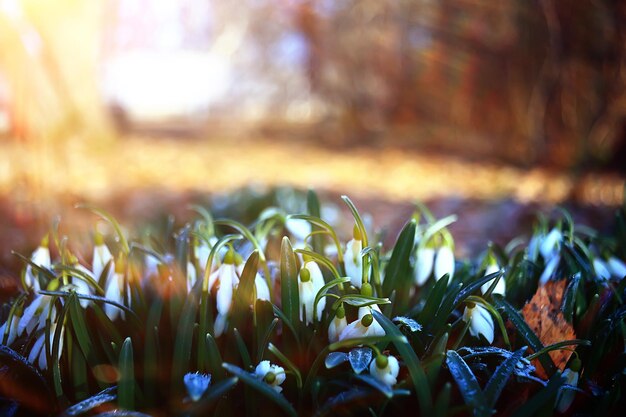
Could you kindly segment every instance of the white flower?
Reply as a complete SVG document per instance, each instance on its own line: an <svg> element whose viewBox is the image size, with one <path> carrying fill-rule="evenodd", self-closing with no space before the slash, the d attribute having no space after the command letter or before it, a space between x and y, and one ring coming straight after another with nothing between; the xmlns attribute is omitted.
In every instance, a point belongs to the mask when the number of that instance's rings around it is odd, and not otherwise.
<svg viewBox="0 0 626 417"><path fill-rule="evenodd" d="M11 345L17 336L17 329L19 322L19 318L14 314L11 318L10 323L8 319L0 328L0 343L8 346ZM6 344L4 340L5 332L7 335ZM7 333L7 325L9 328Z"/></svg>
<svg viewBox="0 0 626 417"><path fill-rule="evenodd" d="M562 233L557 229L555 228L550 231L548 235L543 238L541 242L539 247L539 251L545 260L547 260L553 257L559 253L561 241L562 241Z"/></svg>
<svg viewBox="0 0 626 417"><path fill-rule="evenodd" d="M237 274L237 269L235 265L235 253L231 249L225 256L223 262L217 270L209 278L209 288L211 288L217 283L219 283L216 299L216 303L218 314L214 328L215 336L220 336L225 329L226 320L232 304L233 294L234 288L239 284L239 278Z"/></svg>
<svg viewBox="0 0 626 417"><path fill-rule="evenodd" d="M270 294L269 287L266 281L261 274L257 272L255 276L255 280L256 300L263 300L270 301ZM243 274L244 265L242 261L236 268L238 277Z"/></svg>
<svg viewBox="0 0 626 417"><path fill-rule="evenodd" d="M19 321L17 328L17 335L21 336L26 329L28 335L29 334L44 327L49 314L52 321L56 318L56 310L51 303L52 297L45 295L37 294L29 306L25 309L23 314Z"/></svg>
<svg viewBox="0 0 626 417"><path fill-rule="evenodd" d="M260 361L255 370L255 376L270 385L275 391L280 393L283 389L280 386L284 381L286 377L285 373L284 368L270 363L268 360Z"/></svg>
<svg viewBox="0 0 626 417"><path fill-rule="evenodd" d="M476 304L473 308L467 307L464 309L463 320L470 323L469 330L471 335L478 338L481 334L490 344L493 343L494 337L494 322L488 310L480 305Z"/></svg>
<svg viewBox="0 0 626 417"><path fill-rule="evenodd" d="M47 369L47 355L44 348L45 342L45 332L42 333L35 342L28 356L28 361L33 365L37 361L39 369L43 370ZM53 354L53 347L54 335L58 324L54 323L50 327L50 332L48 342L49 354ZM59 342L58 357L60 359L63 348L63 342L64 328L62 326Z"/></svg>
<svg viewBox="0 0 626 417"><path fill-rule="evenodd" d="M418 248L416 255L416 259L414 271L414 280L417 285L421 286L425 283L432 273L435 255L435 249L429 247Z"/></svg>
<svg viewBox="0 0 626 417"><path fill-rule="evenodd" d="M188 293L191 292L191 291L196 283L197 279L197 275L196 270L192 262L187 262L187 287Z"/></svg>
<svg viewBox="0 0 626 417"><path fill-rule="evenodd" d="M314 301L317 294L324 284L323 275L318 265L313 261L306 261L300 273L299 282L298 280L299 289L300 309L299 307L300 318L301 322L306 320L307 324L313 322ZM323 311L325 307L326 302L325 298L321 298L317 304L316 319L320 320ZM305 313L305 318L303 318L303 309Z"/></svg>
<svg viewBox="0 0 626 417"><path fill-rule="evenodd" d="M299 242L303 242L306 238L311 232L311 225L308 220L300 219L288 218L285 222L285 227L295 239Z"/></svg>
<svg viewBox="0 0 626 417"><path fill-rule="evenodd" d="M343 307L340 307L337 311L337 313L329 325L328 332L329 342L333 343L339 340L340 335L347 326L347 321L345 315L345 311L343 311ZM339 310L342 310L340 314Z"/></svg>
<svg viewBox="0 0 626 417"><path fill-rule="evenodd" d="M199 400L208 388L211 380L211 374L202 374L198 372L192 373L190 372L185 375L183 379L186 389L191 400L195 402Z"/></svg>
<svg viewBox="0 0 626 417"><path fill-rule="evenodd" d="M377 305L365 307L360 307L358 313L358 319L348 324L340 334L338 340L340 341L350 339L365 337L369 337L384 336L386 333L382 327L373 317L371 313L372 309L381 312Z"/></svg>
<svg viewBox="0 0 626 417"><path fill-rule="evenodd" d="M74 276L72 279L72 283L75 287L75 291L77 294L88 295L93 295L93 290L89 283L85 281L81 276L81 278ZM82 265L76 262L73 266L84 274L93 278L93 275L91 271ZM79 302L83 309L87 308L91 301L87 299L79 299Z"/></svg>
<svg viewBox="0 0 626 417"><path fill-rule="evenodd" d="M351 239L346 245L346 250L344 254L344 263L346 275L350 278L352 285L357 288L361 288L363 277L363 269L361 253L362 247L362 240Z"/></svg>
<svg viewBox="0 0 626 417"><path fill-rule="evenodd" d="M594 258L593 261L593 265L595 273L598 279L603 280L608 280L611 276L611 274L605 262L598 258Z"/></svg>
<svg viewBox="0 0 626 417"><path fill-rule="evenodd" d="M491 294L500 294L504 296L506 291L506 286L504 276L501 276L498 281L498 282ZM499 266L494 260L487 268L484 275L485 276L495 273L501 270ZM482 294L486 293L493 283L492 279L481 286L481 290Z"/></svg>
<svg viewBox="0 0 626 417"><path fill-rule="evenodd" d="M105 291L105 298L116 302L120 304L123 304L122 288L124 287L124 275L116 271L109 277ZM104 303L104 309L105 313L112 322L119 316L124 320L125 314L124 310L123 310L118 307L108 303Z"/></svg>
<svg viewBox="0 0 626 417"><path fill-rule="evenodd" d="M50 269L51 263L50 253L48 247L48 239L46 235L39 246L31 255L31 260L34 264L46 269ZM27 286L33 288L33 290L38 291L41 289L38 277L38 272L33 270L32 265L27 264L24 279Z"/></svg>
<svg viewBox="0 0 626 417"><path fill-rule="evenodd" d="M626 264L618 258L614 257L610 257L607 262L609 270L611 271L611 275L621 280L623 278L626 276Z"/></svg>
<svg viewBox="0 0 626 417"><path fill-rule="evenodd" d="M92 265L93 276L98 281L107 264L113 261L113 257L109 249L103 242L94 246ZM113 274L114 268L115 270L113 263L108 272L109 276ZM97 235L96 240L98 241L102 238Z"/></svg>
<svg viewBox="0 0 626 417"><path fill-rule="evenodd" d="M560 413L565 413L569 408L574 401L576 392L571 389L564 389L562 388L559 392L556 402L555 407ZM562 372L561 376L564 380L565 384L577 387L579 378L578 372L568 368Z"/></svg>
<svg viewBox="0 0 626 417"><path fill-rule="evenodd" d="M449 274L449 279L448 283L451 282L454 275L455 269L455 263L454 254L451 247L446 244L438 249L435 261L434 269L435 279L438 280L442 278L445 274Z"/></svg>
<svg viewBox="0 0 626 417"><path fill-rule="evenodd" d="M369 368L370 373L374 378L391 387L397 383L397 378L399 371L399 362L394 356L390 355L391 356L380 356L371 361Z"/></svg>
<svg viewBox="0 0 626 417"><path fill-rule="evenodd" d="M557 254L551 258L546 265L544 270L542 274L539 279L539 285L545 285L549 279L553 277L560 262L560 256L561 255Z"/></svg>

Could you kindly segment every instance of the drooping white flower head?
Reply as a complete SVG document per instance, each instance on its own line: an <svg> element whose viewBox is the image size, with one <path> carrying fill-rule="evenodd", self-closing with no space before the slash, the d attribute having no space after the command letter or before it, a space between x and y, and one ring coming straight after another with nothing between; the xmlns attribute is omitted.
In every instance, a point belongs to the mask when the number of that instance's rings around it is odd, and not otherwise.
<svg viewBox="0 0 626 417"><path fill-rule="evenodd" d="M270 292L268 284L261 274L257 272L255 276L255 283L256 299L261 300L270 301ZM242 259L239 254L235 254L235 262L237 266L236 269L238 276L241 276L243 272L245 266Z"/></svg>
<svg viewBox="0 0 626 417"><path fill-rule="evenodd" d="M575 399L576 391L562 387L560 390L556 400L555 407L560 413L565 413L570 407ZM574 388L578 386L579 376L581 365L580 359L576 358L569 367L562 372L561 377L564 381L564 383Z"/></svg>
<svg viewBox="0 0 626 417"><path fill-rule="evenodd" d="M613 256L608 259L607 264L612 276L621 280L626 276L626 264L621 260Z"/></svg>
<svg viewBox="0 0 626 417"><path fill-rule="evenodd" d="M127 296L128 305L130 305L130 291L125 282L125 260L121 254L117 261L114 265L115 269L111 275L110 274L105 285L105 298L116 302L120 304L124 304L124 292ZM118 317L125 318L125 312L118 307L109 303L104 303L104 309L105 313L112 322Z"/></svg>
<svg viewBox="0 0 626 417"><path fill-rule="evenodd" d="M382 327L373 317L371 311L374 310L380 312L379 306L375 305L365 307L360 307L358 313L358 319L348 324L340 334L338 340L340 341L350 339L365 337L369 337L384 336L386 333Z"/></svg>
<svg viewBox="0 0 626 417"><path fill-rule="evenodd" d="M602 260L601 259L597 257L593 259L593 266L596 276L599 280L607 280L611 277L611 273L608 268L607 264Z"/></svg>
<svg viewBox="0 0 626 417"><path fill-rule="evenodd" d="M380 355L370 362L369 370L370 374L376 379L390 387L393 387L397 382L397 377L399 373L399 362L394 356L390 355L388 356Z"/></svg>
<svg viewBox="0 0 626 417"><path fill-rule="evenodd" d="M75 288L75 292L78 294L89 295L93 295L94 291L90 284L81 277L76 276L72 276L72 284ZM82 265L78 263L77 259L73 257L72 262L74 268L86 275L97 280L91 271ZM79 303L84 310L88 307L91 301L87 299L79 299Z"/></svg>
<svg viewBox="0 0 626 417"><path fill-rule="evenodd" d="M557 252L557 254L551 258L546 265L539 279L539 284L544 285L553 277L557 269L560 262L560 256Z"/></svg>
<svg viewBox="0 0 626 417"><path fill-rule="evenodd" d="M300 305L299 311L300 315L300 320L304 321L308 324L313 322L314 301L317 294L324 284L323 275L318 265L313 261L306 261L300 272L298 281ZM316 320L320 320L323 311L325 307L326 302L325 298L321 298L317 305L316 316ZM303 318L303 309L305 316Z"/></svg>
<svg viewBox="0 0 626 417"><path fill-rule="evenodd" d="M28 356L28 361L34 365L36 360L40 370L44 370L47 369L47 355L44 347L46 343L45 332L42 332L35 342ZM57 323L53 323L50 327L50 333L48 341L49 354L53 354L53 347L54 335L56 331ZM60 358L63 350L64 327L61 327L61 332L59 341L58 358Z"/></svg>
<svg viewBox="0 0 626 417"><path fill-rule="evenodd" d="M187 261L187 275L186 279L187 283L187 289L188 293L191 292L197 281L197 275L195 267L192 262Z"/></svg>
<svg viewBox="0 0 626 417"><path fill-rule="evenodd" d="M359 228L355 224L353 232L354 237L346 243L346 250L344 254L344 263L346 275L349 277L353 286L360 289L362 284L363 276L363 269L361 253L363 248L362 243L362 239Z"/></svg>
<svg viewBox="0 0 626 417"><path fill-rule="evenodd" d="M312 231L309 221L302 219L287 218L285 222L285 227L294 238L295 238L296 242L304 242L306 238Z"/></svg>
<svg viewBox="0 0 626 417"><path fill-rule="evenodd" d="M561 231L557 228L553 228L542 240L539 246L539 251L544 259L546 261L550 259L558 254L560 250L560 246L563 238Z"/></svg>
<svg viewBox="0 0 626 417"><path fill-rule="evenodd" d="M455 270L455 260L453 250L449 244L445 244L438 249L435 260L434 269L435 279L438 280L442 278L445 274L449 274L449 279L448 283L452 282Z"/></svg>
<svg viewBox="0 0 626 417"><path fill-rule="evenodd" d="M210 275L208 284L211 289L216 283L219 284L216 299L216 304L218 313L214 328L215 336L220 336L225 329L228 315L232 304L233 294L234 288L239 284L239 278L237 273L237 269L235 265L235 252L231 249L225 255L222 263L216 272Z"/></svg>
<svg viewBox="0 0 626 417"><path fill-rule="evenodd" d="M36 331L45 327L45 324L48 317L53 321L56 319L56 309L51 303L53 297L41 294L37 294L29 306L25 308L24 312L17 326L17 335L20 336L26 331L29 335Z"/></svg>
<svg viewBox="0 0 626 417"><path fill-rule="evenodd" d="M494 337L494 322L488 310L480 305L476 304L472 307L468 306L464 309L463 320L470 323L469 328L470 334L475 337L479 337L481 334L490 344L493 343Z"/></svg>
<svg viewBox="0 0 626 417"><path fill-rule="evenodd" d="M211 374L202 374L198 372L192 373L190 372L185 375L183 379L187 392L192 401L197 402L207 390L210 384L211 380Z"/></svg>
<svg viewBox="0 0 626 417"><path fill-rule="evenodd" d="M51 265L51 261L50 252L48 246L48 236L45 236L42 240L39 247L31 254L31 261L35 264L43 268L50 269ZM36 270L33 270L32 266L29 263L26 267L24 278L26 285L35 291L39 291L41 288L38 278L38 274Z"/></svg>
<svg viewBox="0 0 626 417"><path fill-rule="evenodd" d="M500 267L497 262L494 258L490 257L489 263L485 271L484 277L486 276L500 271ZM504 296L506 292L506 285L505 281L504 276L501 276L491 294L499 294ZM481 286L481 290L482 294L486 293L493 283L493 280L487 282Z"/></svg>
<svg viewBox="0 0 626 417"><path fill-rule="evenodd" d="M435 252L434 248L427 246L423 247L419 247L416 252L416 258L414 270L414 280L417 286L421 286L425 283L432 273L434 262L435 256Z"/></svg>
<svg viewBox="0 0 626 417"><path fill-rule="evenodd" d="M3 344L9 346L14 342L17 336L17 329L19 322L19 318L14 314L11 319L6 321L0 328L0 344ZM7 337L5 342L5 332ZM6 329L8 325L8 330Z"/></svg>
<svg viewBox="0 0 626 417"><path fill-rule="evenodd" d="M333 343L339 340L340 335L347 326L347 321L345 315L345 310L343 306L340 306L337 310L335 316L329 325L328 332L329 342Z"/></svg>
<svg viewBox="0 0 626 417"><path fill-rule="evenodd" d="M271 386L275 391L280 393L282 390L281 384L283 383L286 378L285 372L283 368L277 365L271 364L269 360L265 360L260 362L257 366L255 370L255 375L258 379L262 380Z"/></svg>
<svg viewBox="0 0 626 417"><path fill-rule="evenodd" d="M109 249L104 242L101 234L96 233L95 238L95 244L93 252L92 269L94 278L97 280L99 279L107 264L113 261L113 257ZM115 269L114 265L110 266L108 274L111 276Z"/></svg>

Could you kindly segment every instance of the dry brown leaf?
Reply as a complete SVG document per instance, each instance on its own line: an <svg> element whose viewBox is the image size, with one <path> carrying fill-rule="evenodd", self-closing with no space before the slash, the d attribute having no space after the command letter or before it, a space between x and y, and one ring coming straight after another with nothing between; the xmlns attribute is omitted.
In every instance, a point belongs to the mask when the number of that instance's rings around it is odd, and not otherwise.
<svg viewBox="0 0 626 417"><path fill-rule="evenodd" d="M554 343L577 338L572 325L566 322L561 311L561 306L564 290L567 283L565 279L555 282L549 282L544 285L539 287L537 291L530 301L523 307L522 312L524 319L529 326L537 335L545 347ZM557 350L548 352L557 367L563 371L572 353L570 350ZM537 374L544 379L549 378L537 359L533 363L537 370Z"/></svg>

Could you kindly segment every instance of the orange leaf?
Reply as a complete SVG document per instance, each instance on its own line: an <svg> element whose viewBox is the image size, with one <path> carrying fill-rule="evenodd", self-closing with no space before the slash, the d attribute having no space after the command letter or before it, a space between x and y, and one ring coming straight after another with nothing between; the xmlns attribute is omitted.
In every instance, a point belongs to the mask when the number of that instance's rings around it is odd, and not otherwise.
<svg viewBox="0 0 626 417"><path fill-rule="evenodd" d="M544 286L540 286L535 294L529 302L523 307L522 312L524 318L528 325L537 335L544 346L550 345L554 343L576 338L573 327L565 320L561 311L561 306L564 290L567 283L565 279L555 282L548 282ZM570 350L557 350L548 352L557 367L563 371L572 353ZM548 376L537 359L532 363L536 367L538 376L547 379Z"/></svg>

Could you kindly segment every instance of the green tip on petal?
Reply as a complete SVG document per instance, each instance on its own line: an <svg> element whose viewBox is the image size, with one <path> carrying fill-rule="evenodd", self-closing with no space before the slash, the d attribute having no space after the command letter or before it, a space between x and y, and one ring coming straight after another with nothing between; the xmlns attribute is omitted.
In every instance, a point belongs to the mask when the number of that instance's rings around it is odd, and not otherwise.
<svg viewBox="0 0 626 417"><path fill-rule="evenodd" d="M379 369L383 369L387 367L389 362L387 356L381 354L376 357L376 365L378 368Z"/></svg>
<svg viewBox="0 0 626 417"><path fill-rule="evenodd" d="M301 282L306 282L310 281L310 271L306 268L302 268L300 271L300 278Z"/></svg>
<svg viewBox="0 0 626 417"><path fill-rule="evenodd" d="M94 237L94 243L96 246L100 246L104 244L104 238L102 234L97 230L96 231Z"/></svg>
<svg viewBox="0 0 626 417"><path fill-rule="evenodd" d="M369 327L373 322L373 317L371 314L367 314L363 316L361 320L361 324L366 327Z"/></svg>
<svg viewBox="0 0 626 417"><path fill-rule="evenodd" d="M265 376L264 379L268 384L272 384L274 383L276 379L276 375L272 372L268 372Z"/></svg>
<svg viewBox="0 0 626 417"><path fill-rule="evenodd" d="M353 228L353 236L354 240L361 241L362 239L361 231L360 230L357 224L355 224Z"/></svg>
<svg viewBox="0 0 626 417"><path fill-rule="evenodd" d="M369 297L372 297L373 295L373 289L371 284L369 283L363 283L361 289L361 295Z"/></svg>
<svg viewBox="0 0 626 417"><path fill-rule="evenodd" d="M224 264L234 264L235 262L236 256L234 251L231 247L228 252L225 255L223 261Z"/></svg>

